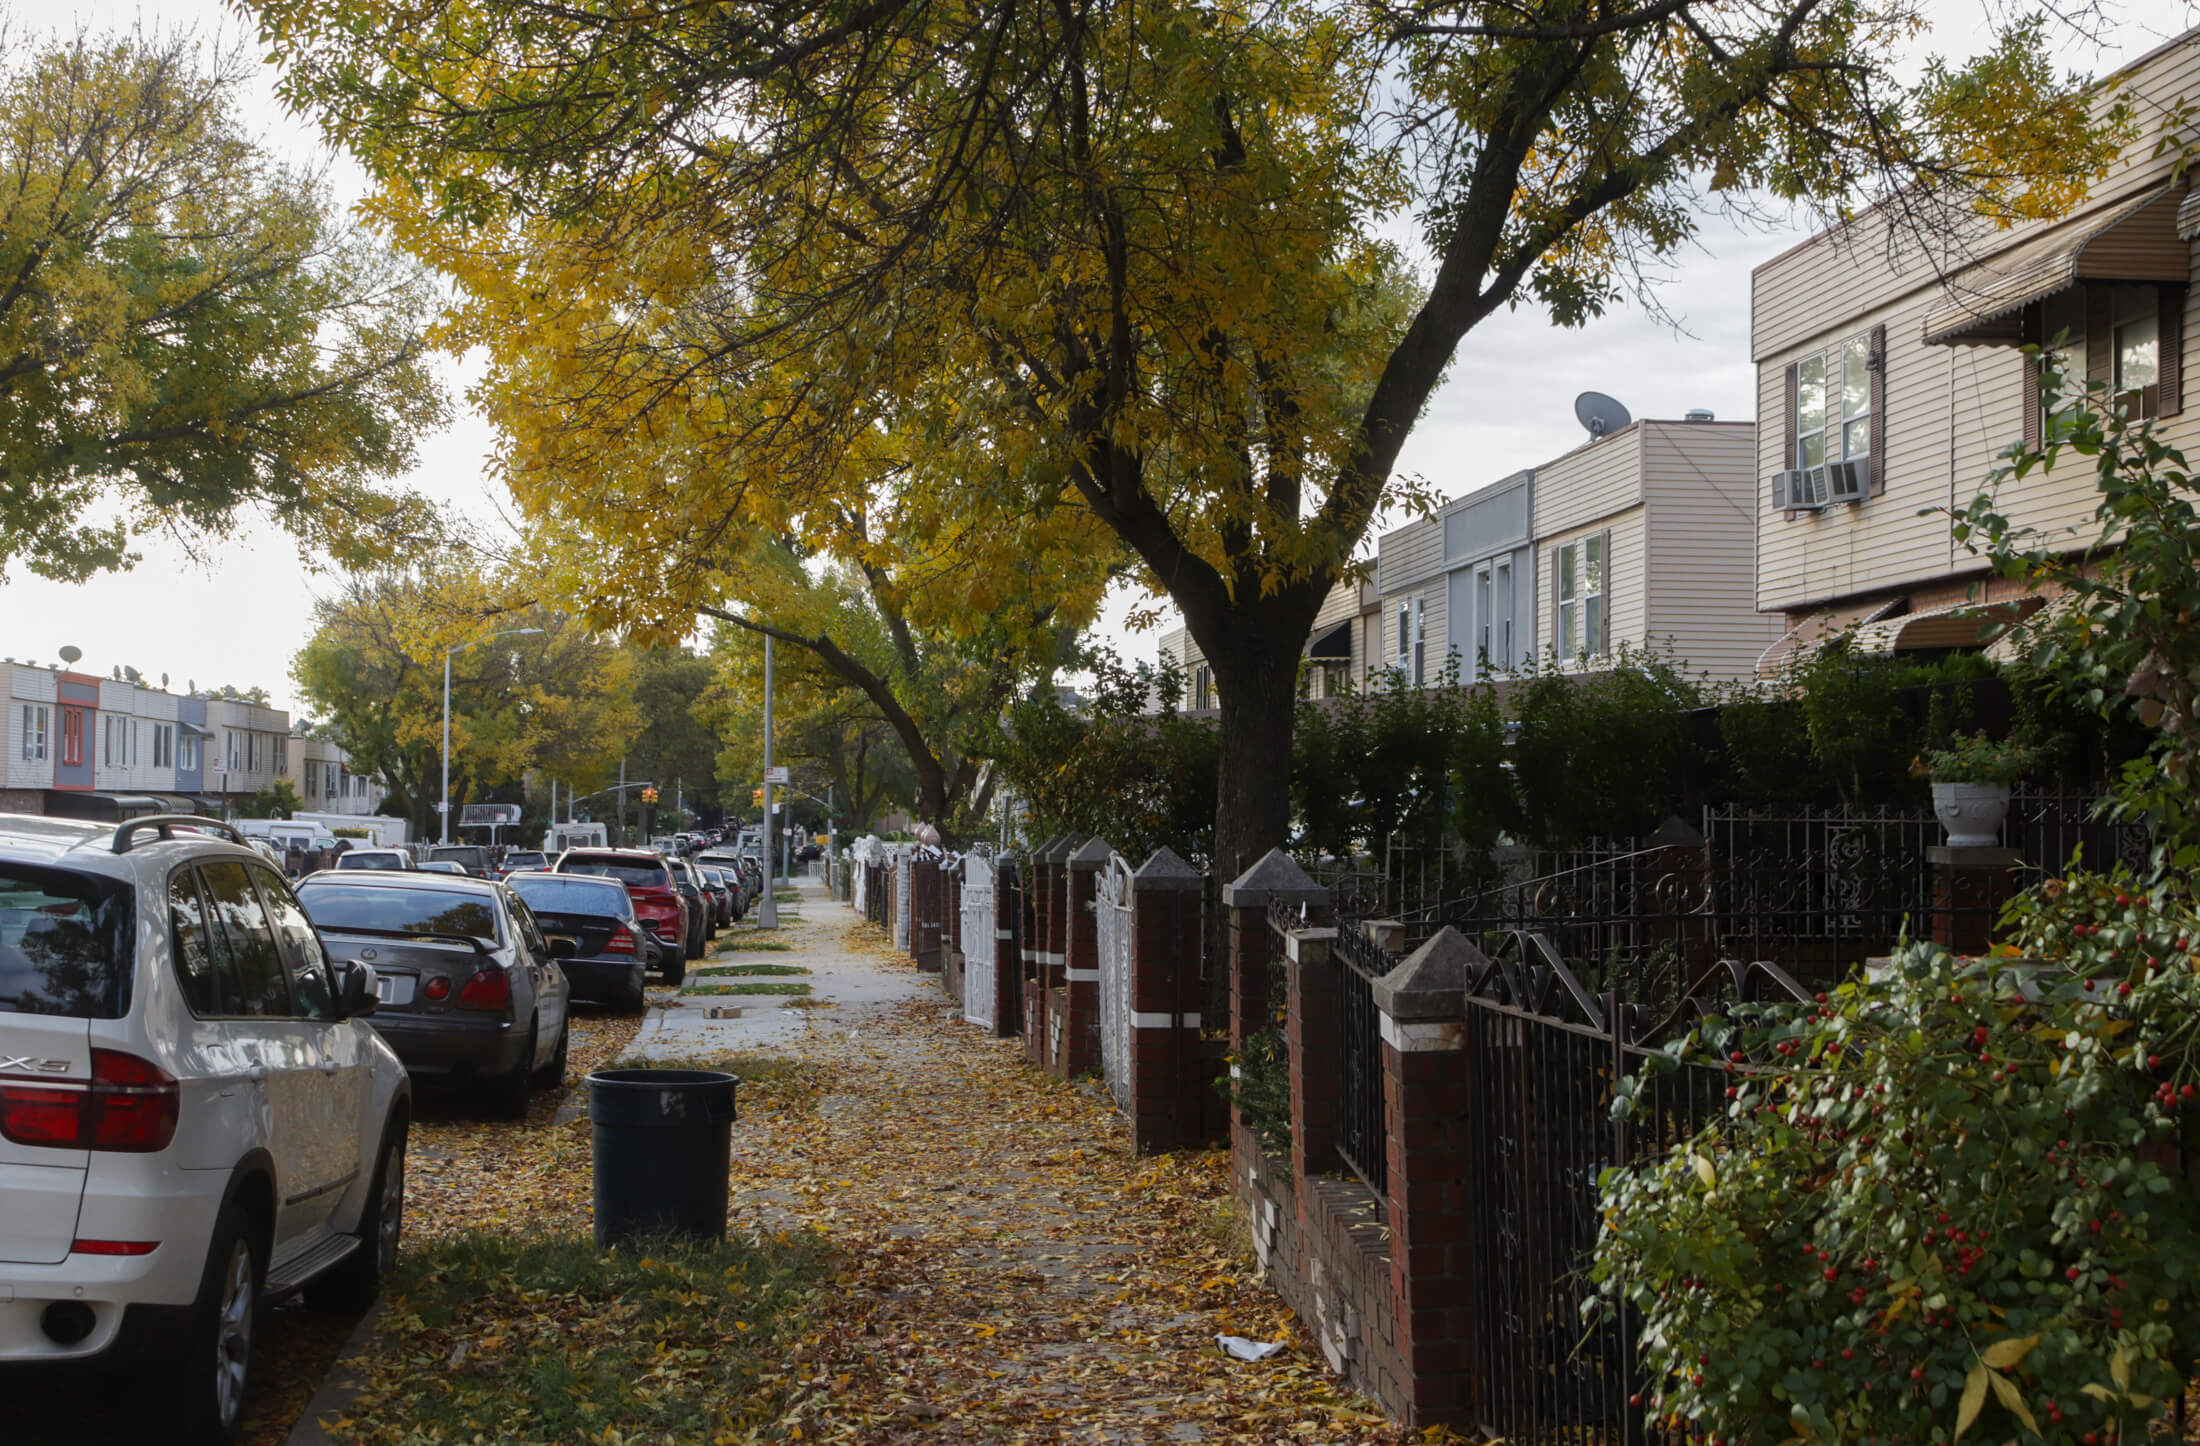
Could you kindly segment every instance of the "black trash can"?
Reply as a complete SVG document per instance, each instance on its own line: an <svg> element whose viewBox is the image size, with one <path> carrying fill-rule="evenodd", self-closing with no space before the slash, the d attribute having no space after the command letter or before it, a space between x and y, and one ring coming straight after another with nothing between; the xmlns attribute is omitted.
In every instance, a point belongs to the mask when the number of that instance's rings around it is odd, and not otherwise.
<svg viewBox="0 0 2200 1446"><path fill-rule="evenodd" d="M717 1071L626 1069L595 1072L587 1077L593 1152L595 1238L599 1248L608 1248L647 1235L678 1234L701 1240L723 1241L728 1210L730 1135L739 1077Z"/></svg>

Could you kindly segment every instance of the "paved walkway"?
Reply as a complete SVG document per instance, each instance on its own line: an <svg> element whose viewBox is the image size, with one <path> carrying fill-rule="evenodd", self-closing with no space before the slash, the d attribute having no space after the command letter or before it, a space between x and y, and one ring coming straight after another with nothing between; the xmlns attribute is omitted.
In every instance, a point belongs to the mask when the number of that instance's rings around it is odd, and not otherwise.
<svg viewBox="0 0 2200 1446"><path fill-rule="evenodd" d="M877 929L803 880L801 906L782 931L791 950L735 953L729 958L806 966L814 993L792 1007L772 998L739 997L740 1019L708 1019L697 995L652 1013L636 1042L644 1055L662 1061L743 1053L786 1059L813 1087L807 1109L735 1126L735 1227L820 1231L843 1261L821 1332L788 1368L796 1399L780 1430L823 1441L1377 1442L1397 1439L1378 1417L1333 1385L1315 1351L1274 1295L1257 1281L1229 1205L1226 1164L1218 1154L1133 1158L1124 1126L1097 1083L1055 1084L1025 1062L1017 1043L992 1039L961 1020L937 982L895 954ZM1255 1365L1223 1357L1214 1342L1221 1332L1292 1343L1285 1354Z"/></svg>

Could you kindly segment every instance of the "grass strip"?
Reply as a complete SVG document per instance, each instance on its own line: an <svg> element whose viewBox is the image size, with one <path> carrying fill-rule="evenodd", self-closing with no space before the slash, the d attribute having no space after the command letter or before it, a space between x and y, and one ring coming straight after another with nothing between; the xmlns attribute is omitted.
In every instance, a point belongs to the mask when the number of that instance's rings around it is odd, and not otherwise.
<svg viewBox="0 0 2200 1446"><path fill-rule="evenodd" d="M601 1254L587 1238L468 1233L409 1248L388 1295L390 1306L365 1363L366 1386L346 1411L345 1440L370 1443L494 1440L504 1446L615 1440L716 1440L734 1427L759 1426L777 1417L783 1395L787 1357L812 1309L825 1274L826 1251L808 1235L783 1235L717 1245L660 1240Z"/></svg>
<svg viewBox="0 0 2200 1446"><path fill-rule="evenodd" d="M774 951L781 952L790 951L793 947L789 942L776 940L736 938L719 944L715 952L721 953L760 951Z"/></svg>
<svg viewBox="0 0 2200 1446"><path fill-rule="evenodd" d="M771 976L806 976L811 972L807 967L793 965L769 963L749 963L747 964L709 965L691 969L690 974L701 975Z"/></svg>
<svg viewBox="0 0 2200 1446"><path fill-rule="evenodd" d="M732 983L712 983L690 986L682 991L683 995L780 995L791 996L806 995L811 992L811 986L805 983L777 981L753 981Z"/></svg>

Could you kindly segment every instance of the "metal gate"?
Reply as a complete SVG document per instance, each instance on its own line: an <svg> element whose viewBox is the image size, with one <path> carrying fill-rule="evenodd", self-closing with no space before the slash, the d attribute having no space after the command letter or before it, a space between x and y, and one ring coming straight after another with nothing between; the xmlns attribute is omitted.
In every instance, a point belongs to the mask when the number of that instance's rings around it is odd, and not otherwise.
<svg viewBox="0 0 2200 1446"><path fill-rule="evenodd" d="M964 959L964 1015L967 1020L994 1031L998 1022L997 956L998 946L995 872L992 860L974 852L965 857L959 927Z"/></svg>
<svg viewBox="0 0 2200 1446"><path fill-rule="evenodd" d="M1107 1083L1119 1109L1131 1110L1131 1069L1134 1020L1132 1006L1132 869L1121 855L1112 853L1098 880L1094 908L1096 923L1102 1061Z"/></svg>

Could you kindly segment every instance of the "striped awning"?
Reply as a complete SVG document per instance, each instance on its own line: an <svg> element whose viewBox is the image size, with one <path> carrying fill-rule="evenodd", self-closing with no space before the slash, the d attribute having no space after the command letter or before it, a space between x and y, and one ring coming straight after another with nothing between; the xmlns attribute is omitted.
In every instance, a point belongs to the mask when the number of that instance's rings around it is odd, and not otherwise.
<svg viewBox="0 0 2200 1446"><path fill-rule="evenodd" d="M1856 628L1888 616L1906 606L1906 597L1898 596L1826 608L1796 624L1759 657L1756 673L1763 678L1774 678L1786 667L1852 632Z"/></svg>
<svg viewBox="0 0 2200 1446"><path fill-rule="evenodd" d="M2047 599L2036 595L1996 601L1966 602L1877 621L1858 628L1850 645L1857 655L1888 654L1903 651L1986 646L2042 608Z"/></svg>
<svg viewBox="0 0 2200 1446"><path fill-rule="evenodd" d="M2013 343L2021 340L2022 309L2085 280L2140 282L2178 282L2190 279L2190 249L2180 235L2184 214L2184 195L2165 184L2061 227L2052 234L2019 245L1962 272L1946 282L1947 300L1926 314L1924 340L1931 344Z"/></svg>

